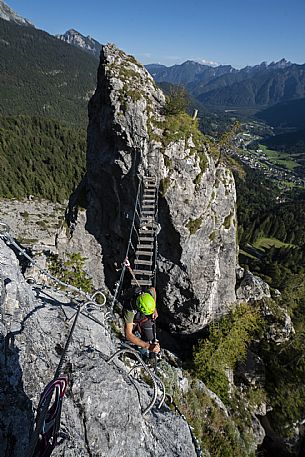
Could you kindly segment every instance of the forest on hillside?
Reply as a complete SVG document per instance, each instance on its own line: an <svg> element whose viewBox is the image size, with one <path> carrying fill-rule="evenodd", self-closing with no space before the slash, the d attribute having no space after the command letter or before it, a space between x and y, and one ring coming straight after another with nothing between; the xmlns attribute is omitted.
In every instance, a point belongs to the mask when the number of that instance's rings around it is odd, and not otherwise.
<svg viewBox="0 0 305 457"><path fill-rule="evenodd" d="M249 267L251 271L258 273L273 287L283 290L292 275L305 272L305 237L304 233L305 219L305 192L301 189L293 189L283 195L278 188L276 183L267 178L259 171L245 168L246 173L243 179L236 175L238 204L239 241L241 251L240 261Z"/></svg>
<svg viewBox="0 0 305 457"><path fill-rule="evenodd" d="M278 436L288 438L292 436L293 425L304 418L305 400L303 392L305 380L305 351L304 346L305 324L305 236L304 232L305 220L305 191L301 189L289 190L283 195L274 182L267 178L259 171L245 167L245 174L242 178L236 174L238 219L239 225L239 263L245 268L264 279L271 287L272 299L263 304L279 317L285 308L292 319L295 332L288 341L278 342L271 342L266 338L261 339L256 349L266 368L265 375L264 391L267 395L268 403L272 408L268 415L268 420ZM267 440L261 450L263 456L275 456L280 455L273 448L273 443ZM286 456L297 455L289 452L282 442L281 455ZM271 329L268 325L265 330L266 336Z"/></svg>
<svg viewBox="0 0 305 457"><path fill-rule="evenodd" d="M86 140L86 131L83 129L70 127L56 121L27 116L9 117L0 116L0 156L1 166L0 197L13 198L21 198L31 195L42 197L52 201L62 201L69 198L72 191L76 188L85 172Z"/></svg>
<svg viewBox="0 0 305 457"><path fill-rule="evenodd" d="M87 127L87 104L96 87L96 77L98 62L94 57L80 50L61 41L45 32L29 27L19 25L0 19L0 114L4 116L26 115L47 118L53 118L76 126Z"/></svg>

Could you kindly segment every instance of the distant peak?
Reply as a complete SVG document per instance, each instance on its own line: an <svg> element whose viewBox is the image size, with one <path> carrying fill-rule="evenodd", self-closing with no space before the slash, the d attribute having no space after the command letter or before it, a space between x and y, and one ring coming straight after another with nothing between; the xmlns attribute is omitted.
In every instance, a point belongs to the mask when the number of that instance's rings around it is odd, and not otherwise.
<svg viewBox="0 0 305 457"><path fill-rule="evenodd" d="M184 64L198 65L199 62L192 60L188 60L184 62L183 62L182 66L183 64L186 65Z"/></svg>
<svg viewBox="0 0 305 457"><path fill-rule="evenodd" d="M70 29L69 30L64 33L66 34L79 34L80 36L80 33L76 30L72 28Z"/></svg>
<svg viewBox="0 0 305 457"><path fill-rule="evenodd" d="M0 0L0 18L10 22L13 22L19 25L23 25L28 26L35 27L33 23L30 21L20 16L16 13L2 0Z"/></svg>
<svg viewBox="0 0 305 457"><path fill-rule="evenodd" d="M98 59L102 45L97 41L90 36L86 37L76 30L72 28L61 35L54 35L59 39L69 44L77 47L89 53L95 55Z"/></svg>
<svg viewBox="0 0 305 457"><path fill-rule="evenodd" d="M270 63L269 67L276 68L284 68L288 66L292 65L292 63L284 58L282 58L282 59L276 62L274 62L274 61Z"/></svg>

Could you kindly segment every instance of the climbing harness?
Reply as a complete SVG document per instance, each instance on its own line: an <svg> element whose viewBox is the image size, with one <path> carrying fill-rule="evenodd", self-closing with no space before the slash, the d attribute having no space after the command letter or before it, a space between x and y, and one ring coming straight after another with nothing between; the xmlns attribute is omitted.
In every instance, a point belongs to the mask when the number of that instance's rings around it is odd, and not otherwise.
<svg viewBox="0 0 305 457"><path fill-rule="evenodd" d="M150 317L146 316L139 312L137 312L134 318L134 322L135 326L133 332L133 333L137 332L141 335L141 339L146 342L156 342L155 333L155 320Z"/></svg>

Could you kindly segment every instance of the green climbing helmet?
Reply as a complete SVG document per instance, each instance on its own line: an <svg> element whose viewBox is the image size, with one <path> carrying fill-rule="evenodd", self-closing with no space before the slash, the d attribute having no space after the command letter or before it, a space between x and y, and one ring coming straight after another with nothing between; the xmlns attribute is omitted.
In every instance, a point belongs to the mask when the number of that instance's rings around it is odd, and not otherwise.
<svg viewBox="0 0 305 457"><path fill-rule="evenodd" d="M136 301L136 305L138 310L142 313L146 315L150 315L153 314L156 308L156 304L154 298L147 292L145 292L138 297Z"/></svg>

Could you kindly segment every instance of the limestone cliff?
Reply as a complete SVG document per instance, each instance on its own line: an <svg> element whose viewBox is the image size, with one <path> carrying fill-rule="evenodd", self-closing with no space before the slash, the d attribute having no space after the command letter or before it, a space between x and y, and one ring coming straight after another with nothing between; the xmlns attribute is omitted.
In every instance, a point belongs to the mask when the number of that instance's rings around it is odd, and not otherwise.
<svg viewBox="0 0 305 457"><path fill-rule="evenodd" d="M188 134L168 125L164 111L165 97L145 68L132 57L125 54L113 45L107 45L102 48L96 91L89 104L87 175L78 192L71 201L71 206L76 207L76 201L85 198L87 210L86 229L96 237L102 247L105 281L111 291L118 276L115 267L121 263L124 257L137 186L137 175L142 174L157 174L160 183L159 220L161 231L158 238L159 252L157 287L161 298L163 322L171 325L171 330L183 333L193 333L203 328L215 315L224 313L227 306L235 301L236 232L235 187L232 173L222 164L216 163L202 139L195 138L197 132Z"/></svg>
<svg viewBox="0 0 305 457"><path fill-rule="evenodd" d="M161 409L155 408L145 421L140 411L150 403L153 392L145 383L130 379L128 371L121 362L107 364L107 358L116 350L113 337L97 322L103 320L103 311L87 312L83 311L76 326L66 363L62 370L69 375L69 388L63 404L60 445L53 452L54 457L97 456L104 457L131 456L176 456L195 457L195 452L190 433L185 421L165 406ZM0 239L0 443L0 456L25 457L34 423L34 414L43 388L52 379L71 326L69 318L75 314L75 305L61 293L39 288L37 284L33 289L26 283L21 273L18 261L12 250Z"/></svg>

